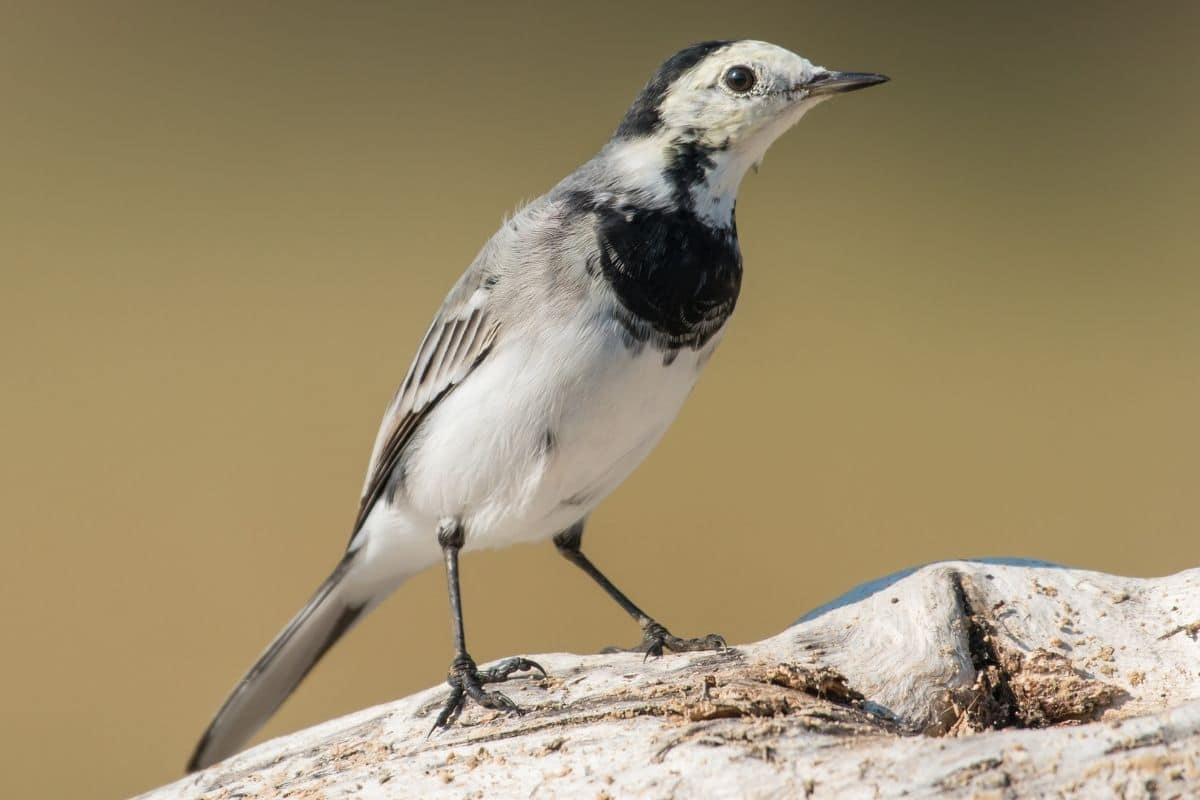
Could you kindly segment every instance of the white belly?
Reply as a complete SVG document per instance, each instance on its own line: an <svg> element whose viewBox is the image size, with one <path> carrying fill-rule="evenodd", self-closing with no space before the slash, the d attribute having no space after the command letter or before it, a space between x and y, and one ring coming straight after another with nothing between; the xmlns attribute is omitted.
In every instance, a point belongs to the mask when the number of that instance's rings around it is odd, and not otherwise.
<svg viewBox="0 0 1200 800"><path fill-rule="evenodd" d="M404 528L428 527L431 541L438 519L457 516L464 523L468 548L491 547L548 538L584 517L646 457L677 414L719 337L713 337L701 351L681 350L670 364L664 364L664 353L648 345L637 352L626 347L611 322L604 326L582 319L570 331L556 330L552 336L506 342L484 360L463 384L444 398L423 424L407 467L403 495L397 495L392 512L405 520Z"/></svg>

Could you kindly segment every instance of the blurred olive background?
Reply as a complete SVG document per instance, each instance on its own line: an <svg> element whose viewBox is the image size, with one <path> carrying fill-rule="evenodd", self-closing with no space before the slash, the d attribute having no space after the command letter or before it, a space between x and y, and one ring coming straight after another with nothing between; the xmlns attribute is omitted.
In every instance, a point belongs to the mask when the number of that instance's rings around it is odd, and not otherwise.
<svg viewBox="0 0 1200 800"><path fill-rule="evenodd" d="M1200 7L1190 3L751 3L692 0L667 4L119 3L6 4L0 35L0 314L4 656L0 664L4 796L123 796L178 777L193 743L234 681L334 564L345 542L378 419L440 299L508 209L542 192L600 147L661 59L688 42L711 37L769 38L832 68L886 71L893 83L822 106L773 148L761 174L747 176L738 208L746 271L742 301L725 343L665 443L591 520L587 552L645 607L683 635L721 631L734 643L762 638L856 583L923 561L989 555L1026 556L1132 575L1170 574L1199 562L1200 229L1200 80L1195 43ZM474 555L464 563L467 630L478 659L633 643L637 627L547 545ZM443 577L432 570L409 584L334 650L266 730L276 735L439 682L451 655Z"/></svg>

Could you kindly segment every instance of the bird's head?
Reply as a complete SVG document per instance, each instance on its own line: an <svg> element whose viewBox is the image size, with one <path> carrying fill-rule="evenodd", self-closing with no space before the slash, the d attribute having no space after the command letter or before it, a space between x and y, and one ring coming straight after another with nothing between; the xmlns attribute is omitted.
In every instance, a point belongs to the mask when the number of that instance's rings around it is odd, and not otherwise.
<svg viewBox="0 0 1200 800"><path fill-rule="evenodd" d="M664 62L630 107L610 143L609 153L619 170L645 192L664 196L681 205L689 205L697 214L715 224L729 224L738 186L746 171L760 162L769 146L811 108L836 94L863 88L888 80L881 74L831 71L779 46L759 41L705 41L680 51Z"/></svg>

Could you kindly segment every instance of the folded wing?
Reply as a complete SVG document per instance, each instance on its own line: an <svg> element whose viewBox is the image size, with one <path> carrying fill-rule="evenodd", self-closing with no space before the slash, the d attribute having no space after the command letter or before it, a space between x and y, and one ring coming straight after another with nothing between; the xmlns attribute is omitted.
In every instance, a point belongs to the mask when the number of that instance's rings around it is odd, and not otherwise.
<svg viewBox="0 0 1200 800"><path fill-rule="evenodd" d="M463 303L446 305L431 325L403 382L387 411L376 442L353 531L357 533L368 515L385 490L395 467L421 421L439 401L463 381L491 350L500 327L486 308L487 291L477 290Z"/></svg>

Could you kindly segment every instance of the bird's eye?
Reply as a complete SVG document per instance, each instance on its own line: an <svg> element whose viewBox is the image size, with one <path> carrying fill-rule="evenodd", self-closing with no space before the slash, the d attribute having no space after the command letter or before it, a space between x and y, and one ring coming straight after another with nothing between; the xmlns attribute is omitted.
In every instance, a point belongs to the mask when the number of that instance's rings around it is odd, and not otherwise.
<svg viewBox="0 0 1200 800"><path fill-rule="evenodd" d="M744 94L753 89L757 81L754 71L749 66L739 65L728 68L723 77L723 81L726 87L735 93Z"/></svg>

